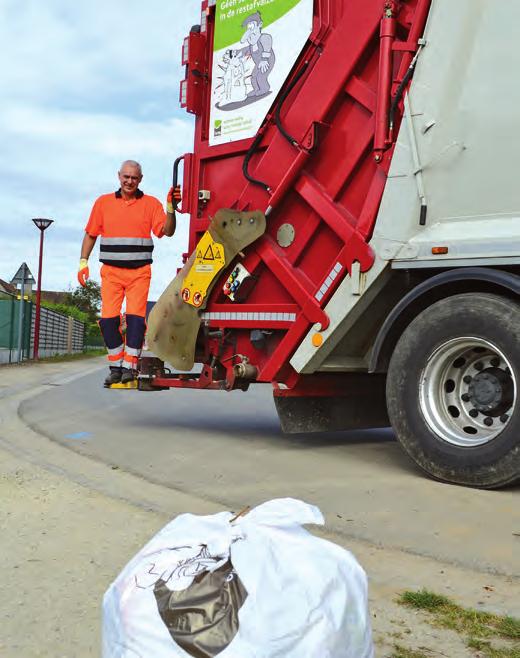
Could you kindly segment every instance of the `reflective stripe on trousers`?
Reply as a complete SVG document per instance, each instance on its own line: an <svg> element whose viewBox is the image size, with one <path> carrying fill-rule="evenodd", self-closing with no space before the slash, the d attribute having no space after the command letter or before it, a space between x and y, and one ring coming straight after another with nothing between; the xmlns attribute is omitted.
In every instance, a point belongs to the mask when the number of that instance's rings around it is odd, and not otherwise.
<svg viewBox="0 0 520 658"><path fill-rule="evenodd" d="M111 318L101 318L99 322L100 329L108 352L107 357L111 366L121 366L123 361L124 353L124 342L121 330L121 319L119 315Z"/></svg>
<svg viewBox="0 0 520 658"><path fill-rule="evenodd" d="M146 326L144 317L126 314L126 345L121 330L121 320L119 316L111 318L103 318L98 322L107 348L109 363L114 366L121 365L133 369L135 369L142 350Z"/></svg>
<svg viewBox="0 0 520 658"><path fill-rule="evenodd" d="M123 361L124 353L124 344L121 345L114 349L107 349L108 354L107 355L108 361L114 366L121 366Z"/></svg>
<svg viewBox="0 0 520 658"><path fill-rule="evenodd" d="M135 369L141 353L146 327L145 319L144 317L131 314L126 314L126 343L124 353L124 361L123 366Z"/></svg>

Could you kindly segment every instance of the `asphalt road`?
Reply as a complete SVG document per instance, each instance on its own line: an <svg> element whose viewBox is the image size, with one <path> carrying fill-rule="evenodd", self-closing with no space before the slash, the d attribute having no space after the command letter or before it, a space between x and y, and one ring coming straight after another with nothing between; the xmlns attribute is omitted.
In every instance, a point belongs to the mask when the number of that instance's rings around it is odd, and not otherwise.
<svg viewBox="0 0 520 658"><path fill-rule="evenodd" d="M100 370L70 382L53 380L42 394L25 401L20 410L22 419L38 432L71 449L155 483L236 509L275 497L294 496L320 506L326 517L328 532L346 538L366 540L380 547L395 548L475 569L508 575L520 573L520 562L512 533L519 531L520 487L502 491L479 491L437 483L424 477L404 454L389 429L308 435L283 435L280 430L269 387L254 386L248 393L177 390L152 393L103 390L104 368Z"/></svg>

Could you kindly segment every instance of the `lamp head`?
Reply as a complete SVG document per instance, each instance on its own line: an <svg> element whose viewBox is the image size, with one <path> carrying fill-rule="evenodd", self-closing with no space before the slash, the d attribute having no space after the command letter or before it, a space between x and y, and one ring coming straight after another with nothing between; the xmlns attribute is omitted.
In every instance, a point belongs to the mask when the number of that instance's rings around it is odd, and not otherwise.
<svg viewBox="0 0 520 658"><path fill-rule="evenodd" d="M54 220L42 218L34 218L32 220L39 230L43 231L47 229L53 222Z"/></svg>

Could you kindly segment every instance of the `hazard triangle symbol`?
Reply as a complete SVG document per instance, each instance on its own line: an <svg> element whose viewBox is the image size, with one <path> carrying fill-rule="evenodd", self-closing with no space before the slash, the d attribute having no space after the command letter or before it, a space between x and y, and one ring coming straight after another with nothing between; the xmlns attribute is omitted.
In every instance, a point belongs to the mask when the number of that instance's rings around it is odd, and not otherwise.
<svg viewBox="0 0 520 658"><path fill-rule="evenodd" d="M207 249L203 257L203 260L215 260L215 258L211 244L210 244Z"/></svg>

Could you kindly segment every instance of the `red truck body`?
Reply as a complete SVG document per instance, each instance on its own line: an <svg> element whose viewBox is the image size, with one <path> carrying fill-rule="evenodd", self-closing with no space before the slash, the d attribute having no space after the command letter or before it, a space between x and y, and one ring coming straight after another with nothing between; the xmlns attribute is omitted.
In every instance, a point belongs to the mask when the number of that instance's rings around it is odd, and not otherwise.
<svg viewBox="0 0 520 658"><path fill-rule="evenodd" d="M184 49L187 76L181 87L181 103L195 115L194 152L184 156L183 201L181 211L190 214L189 253L193 252L218 208L245 210L262 209L268 218L266 235L245 250L241 263L257 281L240 305L225 296L222 285L215 285L202 317L209 328L233 333L233 340L207 338L196 360L203 362L216 353L231 372L239 354L258 369L256 381L282 383L292 390L298 386L298 376L287 362L306 332L316 323L324 331L330 322L323 308L344 277L349 275L356 260L362 272L370 269L374 256L368 244L382 196L391 159L394 135L389 128L389 110L392 98L405 77L415 53L426 22L430 0L389 1L377 0L316 0L312 34L256 138L214 146L209 146L210 83L213 74L211 56L215 8L203 1L204 30L191 32ZM289 220L294 228L294 240L286 247L279 246L279 232ZM251 341L251 330L263 330L262 350ZM266 186L247 181L243 174L244 160L248 154L248 173ZM295 141L291 144L277 127L276 110L282 125ZM210 200L204 200L202 190L210 191ZM323 378L318 388L322 395L325 391ZM321 345L318 331L316 346ZM220 279L226 281L228 271Z"/></svg>
<svg viewBox="0 0 520 658"><path fill-rule="evenodd" d="M187 77L181 82L181 105L196 117L193 152L180 157L184 162L181 211L190 215L189 244L184 267L166 290L150 315L149 346L158 358L142 358L138 383L141 390L176 388L245 390L253 383L271 383L283 431L298 432L392 426L403 448L424 471L439 479L470 486L499 487L520 478L519 412L520 352L515 338L520 321L520 260L516 250L519 209L510 150L501 132L518 121L506 99L518 52L513 38L502 33L504 14L514 23L520 10L510 3L498 12L492 0L483 0L481 13L465 0L296 0L202 0L201 24L193 27L182 48ZM248 103L260 109L244 140L232 135L235 119L220 119L237 101L241 112ZM246 97L227 87L225 72L243 69L247 59L256 61ZM222 249L228 255L212 266L212 248L238 244L233 232L261 221L261 230L241 249ZM254 86L275 59L269 40L276 44L278 85L271 95ZM263 18L267 16L261 50L244 45ZM294 31L292 56L279 57L290 24ZM228 104L216 100L216 82L222 77ZM301 29L284 19L298 15ZM223 37L227 16L234 25ZM164 363L172 364L184 372L171 372Z"/></svg>

